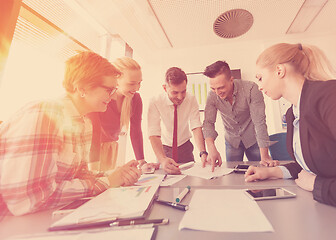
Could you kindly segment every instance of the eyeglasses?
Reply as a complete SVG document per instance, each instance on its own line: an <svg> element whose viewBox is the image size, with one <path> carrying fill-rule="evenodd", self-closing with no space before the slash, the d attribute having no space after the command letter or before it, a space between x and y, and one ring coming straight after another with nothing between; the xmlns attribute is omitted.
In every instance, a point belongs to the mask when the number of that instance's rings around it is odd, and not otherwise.
<svg viewBox="0 0 336 240"><path fill-rule="evenodd" d="M110 96L111 96L116 92L118 88L117 87L111 88L103 85L99 85L99 87L104 88L109 95Z"/></svg>

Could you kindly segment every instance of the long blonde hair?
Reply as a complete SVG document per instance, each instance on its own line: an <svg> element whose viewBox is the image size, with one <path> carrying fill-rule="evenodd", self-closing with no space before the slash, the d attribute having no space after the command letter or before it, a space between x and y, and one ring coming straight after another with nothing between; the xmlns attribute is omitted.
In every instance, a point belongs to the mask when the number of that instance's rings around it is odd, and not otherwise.
<svg viewBox="0 0 336 240"><path fill-rule="evenodd" d="M313 80L323 80L323 81L332 79L336 72L325 55L322 50L315 46L311 45L294 44L284 43L280 43L272 46L263 51L259 56L256 62L256 64L262 67L270 68L274 67L278 64L288 63L294 67L296 71L303 75L306 79Z"/></svg>
<svg viewBox="0 0 336 240"><path fill-rule="evenodd" d="M113 63L113 65L122 73L123 73L128 70L138 70L142 71L140 66L134 59L127 57L117 58ZM120 128L125 130L126 131L128 130L129 126L130 119L131 113L131 106L132 98L126 97L125 97L122 104L121 111L120 124Z"/></svg>

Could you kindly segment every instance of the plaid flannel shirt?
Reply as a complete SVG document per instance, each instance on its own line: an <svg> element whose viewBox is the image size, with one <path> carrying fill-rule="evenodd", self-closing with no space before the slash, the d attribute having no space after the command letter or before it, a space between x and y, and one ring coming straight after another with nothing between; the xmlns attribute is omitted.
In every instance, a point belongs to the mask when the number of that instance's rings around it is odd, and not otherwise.
<svg viewBox="0 0 336 240"><path fill-rule="evenodd" d="M92 123L88 118L80 116L72 101L68 96L56 101L41 102L28 105L7 121L0 126L0 218L9 212L16 216L58 206L79 198L98 194L107 189L109 186L107 177L99 177L88 171L88 163L92 134Z"/></svg>

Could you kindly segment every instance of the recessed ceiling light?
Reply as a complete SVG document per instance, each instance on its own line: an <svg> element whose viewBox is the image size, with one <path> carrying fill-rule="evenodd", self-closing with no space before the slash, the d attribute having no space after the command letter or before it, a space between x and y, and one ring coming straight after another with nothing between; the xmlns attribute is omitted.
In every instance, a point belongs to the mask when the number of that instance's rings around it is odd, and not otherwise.
<svg viewBox="0 0 336 240"><path fill-rule="evenodd" d="M300 33L305 32L314 20L328 1L329 0L305 0L286 33L288 34L295 33Z"/></svg>

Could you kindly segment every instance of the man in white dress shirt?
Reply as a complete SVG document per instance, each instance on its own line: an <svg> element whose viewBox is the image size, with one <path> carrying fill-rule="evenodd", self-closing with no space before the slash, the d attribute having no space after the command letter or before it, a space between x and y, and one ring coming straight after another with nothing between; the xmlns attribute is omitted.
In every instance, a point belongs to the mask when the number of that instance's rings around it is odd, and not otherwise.
<svg viewBox="0 0 336 240"><path fill-rule="evenodd" d="M200 157L204 167L205 166L208 153L206 152L204 139L202 131L202 124L200 120L199 107L195 97L186 92L187 81L187 77L184 71L177 67L173 67L167 70L163 87L165 92L151 99L149 104L148 115L148 131L151 144L157 158L166 172L170 174L180 174L179 164L194 161L193 150L193 145L190 141L192 131L195 142L200 152ZM177 157L173 156L174 115L175 107L177 111Z"/></svg>

